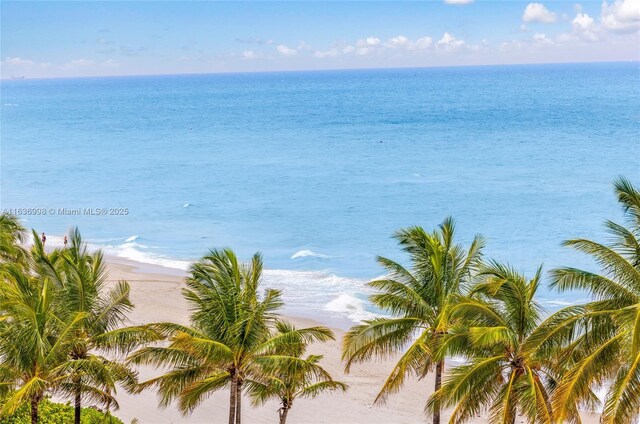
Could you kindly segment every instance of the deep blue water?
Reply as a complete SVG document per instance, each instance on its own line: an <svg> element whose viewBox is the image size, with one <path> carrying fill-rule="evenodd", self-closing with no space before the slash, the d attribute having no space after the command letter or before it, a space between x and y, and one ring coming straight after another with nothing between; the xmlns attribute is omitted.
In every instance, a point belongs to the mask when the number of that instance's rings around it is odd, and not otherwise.
<svg viewBox="0 0 640 424"><path fill-rule="evenodd" d="M309 312L331 308L334 315L363 313L362 281L382 274L374 256L383 255L404 260L390 234L403 226L420 225L431 230L449 214L457 219L459 240L467 244L477 232L488 238L487 255L530 273L543 261L547 270L556 265L590 266L589 261L559 245L563 239L579 236L604 239L602 220L622 218L612 190L612 180L623 174L640 186L640 64L619 63L317 72L1 81L1 208L56 208L56 215L24 216L26 225L55 236L73 225L79 225L86 239L114 253L150 261L195 259L213 247L231 246L244 258L260 250L269 269L267 283L283 288L291 310ZM129 208L126 216L60 216L57 208ZM541 297L546 300L575 301L576 295L551 293L543 287Z"/></svg>

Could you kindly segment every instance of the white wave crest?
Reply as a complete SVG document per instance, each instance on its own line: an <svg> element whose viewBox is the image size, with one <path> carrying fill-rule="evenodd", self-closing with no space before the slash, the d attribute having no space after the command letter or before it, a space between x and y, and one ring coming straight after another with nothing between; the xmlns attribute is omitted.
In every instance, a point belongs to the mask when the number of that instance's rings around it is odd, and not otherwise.
<svg viewBox="0 0 640 424"><path fill-rule="evenodd" d="M125 241L127 243L133 242L139 238L139 235L134 235L132 236L127 238Z"/></svg>
<svg viewBox="0 0 640 424"><path fill-rule="evenodd" d="M329 256L316 252L312 250L305 249L297 252L292 255L290 259L294 259L306 257L327 258L329 258Z"/></svg>
<svg viewBox="0 0 640 424"><path fill-rule="evenodd" d="M325 305L325 310L343 315L355 322L361 322L365 320L372 319L378 316L377 314L367 311L365 302L359 298L343 293Z"/></svg>
<svg viewBox="0 0 640 424"><path fill-rule="evenodd" d="M191 204L187 202L188 203L183 204L182 208L183 206L183 208L187 208L193 205L191 205Z"/></svg>

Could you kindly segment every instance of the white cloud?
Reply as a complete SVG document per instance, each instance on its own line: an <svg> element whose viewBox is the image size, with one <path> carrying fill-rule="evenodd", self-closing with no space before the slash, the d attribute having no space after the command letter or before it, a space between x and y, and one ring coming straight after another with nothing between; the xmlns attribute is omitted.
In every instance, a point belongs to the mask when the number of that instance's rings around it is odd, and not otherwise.
<svg viewBox="0 0 640 424"><path fill-rule="evenodd" d="M364 39L359 39L356 43L356 48L354 49L356 54L362 56L366 56L370 54L375 52L381 46L381 42L379 38L372 36L370 36Z"/></svg>
<svg viewBox="0 0 640 424"><path fill-rule="evenodd" d="M383 39L373 34L356 40L341 40L323 48L313 48L302 41L294 47L276 43L273 47L280 56L296 56L302 59L323 59L329 62L335 58L344 58L349 61L358 56L371 63L384 61L403 63L462 63L468 60L486 63L485 57L499 56L500 60L526 60L539 61L548 59L554 61L563 60L568 52L576 51L586 57L595 48L603 51L605 44L610 38L603 22L583 11L578 12L574 17L567 16L556 26L566 28L564 33L556 35L556 30L542 31L536 23L558 22L557 13L550 12L542 3L531 2L525 8L521 23L523 34L515 39L496 40L490 44L484 38L481 43L457 38L451 33L446 32L440 37L433 38L426 36L412 39L402 34ZM617 22L636 22L636 13L624 2L637 0L613 0L615 3L603 3L603 15L615 17ZM637 38L635 34L630 36L619 37L617 55L624 49L628 49L629 43ZM237 58L249 59L262 56L251 50L247 50L243 53L233 55ZM575 10L582 10L580 5L575 5ZM598 46L586 43L601 42ZM520 51L512 56L507 53ZM614 57L613 53L606 57ZM486 55L480 57L480 52Z"/></svg>
<svg viewBox="0 0 640 424"><path fill-rule="evenodd" d="M315 51L313 55L317 58L321 58L336 57L339 53L338 48L334 47L330 49L325 51Z"/></svg>
<svg viewBox="0 0 640 424"><path fill-rule="evenodd" d="M361 39L357 41L356 46L359 47L363 47L376 46L380 44L380 39L376 37L370 36L365 39Z"/></svg>
<svg viewBox="0 0 640 424"><path fill-rule="evenodd" d="M368 37L366 40L367 44L370 45L376 45L380 44L380 39L376 37Z"/></svg>
<svg viewBox="0 0 640 424"><path fill-rule="evenodd" d="M248 59L246 60L254 59L258 57L256 53L252 50L247 50L242 53L243 60L244 59Z"/></svg>
<svg viewBox="0 0 640 424"><path fill-rule="evenodd" d="M12 65L21 66L27 65L28 66L33 65L36 63L34 61L26 59L23 59L19 57L8 57L5 59L5 63Z"/></svg>
<svg viewBox="0 0 640 424"><path fill-rule="evenodd" d="M452 35L447 32L445 32L442 38L438 41L437 46L442 49L446 51L453 51L458 49L464 46L466 42L457 39Z"/></svg>
<svg viewBox="0 0 640 424"><path fill-rule="evenodd" d="M389 39L382 46L389 49L402 49L410 51L414 51L423 50L429 49L433 45L433 41L431 37L422 37L412 40L403 35L399 35Z"/></svg>
<svg viewBox="0 0 640 424"><path fill-rule="evenodd" d="M610 4L605 1L602 3L601 16L601 22L605 29L614 32L625 33L634 32L640 29L640 0L617 0Z"/></svg>
<svg viewBox="0 0 640 424"><path fill-rule="evenodd" d="M316 50L312 55L317 58L327 58L353 54L360 56L381 55L395 51L398 53L407 52L415 52L427 50L433 47L434 43L432 38L427 36L421 37L413 40L403 35L398 35L383 42L377 37L371 36L357 40L354 44L338 44L326 50ZM440 46L443 49L454 49L464 44L464 42L456 39L447 33L444 37L444 40Z"/></svg>
<svg viewBox="0 0 640 424"><path fill-rule="evenodd" d="M545 33L535 33L533 36L533 41L536 46L549 45L554 44L553 40L547 37Z"/></svg>
<svg viewBox="0 0 640 424"><path fill-rule="evenodd" d="M278 52L284 56L293 56L297 55L298 51L297 49L290 48L283 44L281 44L276 47Z"/></svg>
<svg viewBox="0 0 640 424"><path fill-rule="evenodd" d="M411 50L424 50L428 49L433 45L433 41L431 37L421 37L414 41L416 42L411 42L408 48Z"/></svg>
<svg viewBox="0 0 640 424"><path fill-rule="evenodd" d="M572 21L572 28L571 32L560 34L557 38L558 42L564 43L576 41L588 41L593 42L599 40L598 32L599 30L595 22L595 20L586 13L578 13Z"/></svg>
<svg viewBox="0 0 640 424"><path fill-rule="evenodd" d="M624 0L618 1L613 6L617 7L616 12L617 18L621 21L632 21L636 22L640 20L640 1L636 0Z"/></svg>
<svg viewBox="0 0 640 424"><path fill-rule="evenodd" d="M409 42L409 39L404 36L400 35L390 39L385 43L385 47L396 48L408 46Z"/></svg>
<svg viewBox="0 0 640 424"><path fill-rule="evenodd" d="M571 31L560 34L557 38L558 41L565 43L579 41L597 42L609 39L609 35L620 35L631 34L631 37L635 37L640 34L640 0L617 0L612 3L603 2L599 22L594 18L583 12L579 12L571 22L572 27ZM635 43L639 42L636 38Z"/></svg>
<svg viewBox="0 0 640 424"><path fill-rule="evenodd" d="M443 1L447 4L458 5L463 5L472 3L475 0L445 0Z"/></svg>
<svg viewBox="0 0 640 424"><path fill-rule="evenodd" d="M556 21L556 14L548 10L543 4L539 3L529 3L526 7L522 17L523 22L531 22L552 23Z"/></svg>
<svg viewBox="0 0 640 424"><path fill-rule="evenodd" d="M573 19L572 23L574 26L583 30L589 29L593 26L594 22L594 19L589 16L588 14L584 13L578 13L574 19Z"/></svg>
<svg viewBox="0 0 640 424"><path fill-rule="evenodd" d="M0 65L2 69L2 74L21 75L29 75L38 74L43 71L51 68L51 62L37 62L32 60L19 57L13 57L9 56L2 61L0 61Z"/></svg>

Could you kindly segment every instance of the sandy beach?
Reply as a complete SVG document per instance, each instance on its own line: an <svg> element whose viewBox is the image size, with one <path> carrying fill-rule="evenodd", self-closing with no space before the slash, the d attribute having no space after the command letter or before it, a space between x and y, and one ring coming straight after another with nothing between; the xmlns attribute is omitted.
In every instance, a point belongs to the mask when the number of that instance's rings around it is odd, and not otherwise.
<svg viewBox="0 0 640 424"><path fill-rule="evenodd" d="M289 414L288 423L398 423L410 423L427 422L423 410L424 402L433 390L433 375L419 381L410 380L401 392L390 397L385 405L371 405L374 398L393 365L393 361L373 362L355 366L350 374L344 374L340 358L340 341L345 331L334 329L336 340L328 343L310 346L309 353L324 355L323 364L336 380L343 381L350 386L347 393L326 394L312 400L298 399ZM110 284L126 279L131 285L131 298L136 308L130 315L131 324L138 324L161 321L188 322L188 306L181 294L183 271L135 262L108 256L109 280ZM228 409L228 393L224 391L216 392L191 414L187 416L182 415L174 404L165 409L158 408L158 399L152 390L134 396L122 391L117 395L121 408L114 413L127 424L135 419L142 424L188 423L193 424L226 422ZM248 423L276 423L278 406L275 402L256 408L249 405L249 399L244 399L243 418ZM299 326L309 326L324 322L321 315L315 320L287 317ZM139 371L142 380L159 374L156 369L144 368ZM598 423L598 416L585 413L583 423ZM487 423L486 416L479 416L470 423ZM443 423L449 416L449 411L443 411Z"/></svg>

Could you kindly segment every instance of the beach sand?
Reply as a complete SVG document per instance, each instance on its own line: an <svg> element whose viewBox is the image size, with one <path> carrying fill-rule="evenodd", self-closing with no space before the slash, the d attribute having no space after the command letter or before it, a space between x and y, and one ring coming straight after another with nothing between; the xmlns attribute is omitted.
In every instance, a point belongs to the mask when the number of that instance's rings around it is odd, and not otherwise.
<svg viewBox="0 0 640 424"><path fill-rule="evenodd" d="M347 383L350 387L346 393L324 394L315 399L297 399L287 419L289 423L342 423L391 424L428 422L423 412L425 401L432 392L434 383L432 374L421 380L410 379L400 393L391 396L384 405L371 405L374 399L393 366L393 361L371 362L353 367L349 375L345 375L340 358L340 341L345 331L334 329L336 340L328 343L312 345L307 353L324 355L322 365L330 372L334 379ZM161 321L188 323L188 306L181 294L183 271L140 263L108 256L109 283L113 284L119 280L127 280L131 286L131 299L136 308L130 315L131 325ZM129 395L123 390L116 395L121 408L113 413L128 424L135 419L141 424L190 423L223 423L227 420L229 396L227 391L215 392L190 415L182 416L175 405L162 409L158 407L158 398L152 390L136 395ZM242 419L247 423L278 423L277 403L273 402L261 407L251 407L249 399L243 401ZM293 317L286 317L300 327L315 325L323 322L323 317L318 316L316 321ZM146 367L139 370L142 380L158 375L160 371ZM598 415L585 414L583 423L598 423ZM487 422L486 416L480 416L469 422L478 424ZM449 411L443 411L443 423L448 421ZM517 423L524 422L522 418Z"/></svg>

